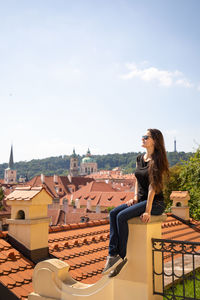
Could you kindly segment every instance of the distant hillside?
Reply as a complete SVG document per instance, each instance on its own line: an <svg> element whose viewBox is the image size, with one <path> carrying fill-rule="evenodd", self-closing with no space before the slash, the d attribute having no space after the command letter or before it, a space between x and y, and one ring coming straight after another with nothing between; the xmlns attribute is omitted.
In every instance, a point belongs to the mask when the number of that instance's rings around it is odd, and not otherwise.
<svg viewBox="0 0 200 300"><path fill-rule="evenodd" d="M58 156L56 157L51 157L43 159L35 159L27 162L23 161L15 163L15 167L17 170L18 177L21 175L27 175L30 180L33 177L42 173L46 175L55 175L53 174L62 175L67 175L69 170L70 162L70 156ZM98 169L112 169L116 167L121 167L125 173L131 173L135 171L136 158L139 153L133 152L128 153L118 154L119 153L103 155L99 155L93 156L96 160L98 164ZM170 165L171 166L181 162L181 160L188 160L192 153L178 152L168 152L167 154ZM4 178L4 172L5 168L9 165L4 163L5 164L0 164L0 178ZM83 157L79 156L79 164Z"/></svg>

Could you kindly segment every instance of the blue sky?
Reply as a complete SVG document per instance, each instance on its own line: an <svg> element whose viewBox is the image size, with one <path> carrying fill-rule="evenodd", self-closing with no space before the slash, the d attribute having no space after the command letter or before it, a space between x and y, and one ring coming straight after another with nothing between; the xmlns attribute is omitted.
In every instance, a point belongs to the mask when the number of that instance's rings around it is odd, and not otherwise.
<svg viewBox="0 0 200 300"><path fill-rule="evenodd" d="M158 0L122 0L109 1L81 0L36 0L32 1L9 0L0 2L0 88L1 126L1 152L0 162L8 162L11 142L14 146L14 161L71 154L74 146L77 153L84 154L89 146L93 154L119 153L135 151L141 151L141 136L145 133L147 128L158 128L163 132L167 151L173 151L174 136L177 139L177 151L194 151L200 143L200 58L200 21L199 17L200 0L170 0L166 1Z"/></svg>

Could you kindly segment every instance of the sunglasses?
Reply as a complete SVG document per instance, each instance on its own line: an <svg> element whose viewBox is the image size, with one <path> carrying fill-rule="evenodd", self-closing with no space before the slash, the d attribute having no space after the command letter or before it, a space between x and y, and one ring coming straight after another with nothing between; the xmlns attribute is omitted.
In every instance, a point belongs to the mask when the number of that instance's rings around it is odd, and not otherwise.
<svg viewBox="0 0 200 300"><path fill-rule="evenodd" d="M150 136L146 135L142 136L142 139L147 140L148 140L149 137L150 139Z"/></svg>

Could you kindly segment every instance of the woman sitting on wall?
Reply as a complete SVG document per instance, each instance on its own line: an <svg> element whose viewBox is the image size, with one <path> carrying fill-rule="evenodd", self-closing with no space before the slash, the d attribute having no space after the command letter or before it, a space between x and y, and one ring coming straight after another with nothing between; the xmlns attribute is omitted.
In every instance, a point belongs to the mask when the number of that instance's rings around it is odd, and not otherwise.
<svg viewBox="0 0 200 300"><path fill-rule="evenodd" d="M140 216L142 222L146 223L149 222L151 215L161 215L164 211L165 208L164 203L164 199L162 191L163 183L163 177L169 173L167 157L162 133L157 129L148 129L146 134L142 138L142 147L146 148L146 154L140 154L137 158L135 176L136 176L135 191L134 198L110 211L110 231L109 254L103 273L104 274L109 274L110 277L116 276L120 270L119 265L123 266L127 260L126 258L126 254L128 235L128 220L132 218Z"/></svg>

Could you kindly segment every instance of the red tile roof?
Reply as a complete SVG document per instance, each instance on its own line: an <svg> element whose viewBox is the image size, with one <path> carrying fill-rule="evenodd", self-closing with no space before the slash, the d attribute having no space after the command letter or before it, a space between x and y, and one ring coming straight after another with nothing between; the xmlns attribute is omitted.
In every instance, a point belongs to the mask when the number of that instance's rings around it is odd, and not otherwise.
<svg viewBox="0 0 200 300"><path fill-rule="evenodd" d="M96 205L98 205L102 207L106 207L117 206L133 198L134 196L134 192L126 192L116 191L116 190L112 188L111 184L108 184L104 182L91 182L74 193L73 192L72 198L74 201L79 198L80 202L80 206L87 206L87 200L91 199L91 207L96 207ZM71 201L71 194L69 197L68 195L68 200Z"/></svg>
<svg viewBox="0 0 200 300"><path fill-rule="evenodd" d="M89 183L88 184L77 191L77 193L84 193L84 194L92 192L111 192L116 191L112 188L111 184L108 184L104 182L99 182L93 181Z"/></svg>
<svg viewBox="0 0 200 300"><path fill-rule="evenodd" d="M32 199L33 198L38 194L40 193L43 187L34 187L28 186L26 187L16 187L15 190L6 197L6 200L19 200L17 201L25 200L27 201Z"/></svg>
<svg viewBox="0 0 200 300"><path fill-rule="evenodd" d="M28 183L27 181L26 185L35 186L39 186L43 185L46 187L47 191L51 193L51 195L55 198L61 199L62 198L68 194L70 194L72 189L72 192L77 190L80 186L81 185L85 185L89 182L94 181L92 178L82 177L78 177L58 176L59 175L53 176L43 176L44 180L43 184L41 180L41 175L39 175L32 178Z"/></svg>
<svg viewBox="0 0 200 300"><path fill-rule="evenodd" d="M133 174L123 174L121 170L100 170L99 172L93 173L87 176L96 180L107 180L105 179L113 180L117 179L118 180L130 179L134 181L135 181L135 175Z"/></svg>
<svg viewBox="0 0 200 300"><path fill-rule="evenodd" d="M29 293L33 291L32 282L32 276L33 272L34 264L24 257L16 250L5 240L1 238L0 241L0 282L6 287L20 299L26 299Z"/></svg>
<svg viewBox="0 0 200 300"><path fill-rule="evenodd" d="M70 192L67 186L68 185L64 185L62 180L61 180L60 176L56 176L56 182L54 182L54 176L44 176L44 182L41 181L41 175L37 176L36 176L26 183L26 185L29 185L34 187L37 186L41 186L41 185L45 186L46 190L55 198L59 198L62 197Z"/></svg>
<svg viewBox="0 0 200 300"><path fill-rule="evenodd" d="M69 185L67 186L73 185L75 187L75 191L79 189L81 187L79 186L84 186L88 183L94 181L94 179L88 177L82 176L72 177L64 176L60 176L61 179L64 185Z"/></svg>

